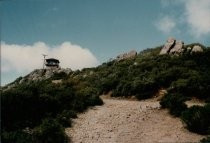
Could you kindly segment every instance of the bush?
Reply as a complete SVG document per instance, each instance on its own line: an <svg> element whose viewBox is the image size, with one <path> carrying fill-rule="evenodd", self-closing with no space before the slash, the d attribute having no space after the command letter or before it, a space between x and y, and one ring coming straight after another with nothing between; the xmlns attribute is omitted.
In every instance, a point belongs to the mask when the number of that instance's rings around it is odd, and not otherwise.
<svg viewBox="0 0 210 143"><path fill-rule="evenodd" d="M202 143L210 143L210 136L206 138L205 138L200 141Z"/></svg>
<svg viewBox="0 0 210 143"><path fill-rule="evenodd" d="M126 97L131 96L132 92L132 83L129 81L122 80L118 85L116 88L115 90L114 88L112 95L113 97L124 96Z"/></svg>
<svg viewBox="0 0 210 143"><path fill-rule="evenodd" d="M32 142L32 135L22 131L18 130L16 131L10 132L2 131L1 134L1 139L2 143L27 143Z"/></svg>
<svg viewBox="0 0 210 143"><path fill-rule="evenodd" d="M171 64L166 62L170 62L171 61L166 61L162 63L161 62L159 66L164 65L162 66L166 65L167 68L165 70L161 71L162 69L159 68L160 72L158 73L157 74L155 78L156 82L162 87L169 87L172 82L175 81L180 77L184 70L185 69L178 66L174 66L169 68L169 66Z"/></svg>
<svg viewBox="0 0 210 143"><path fill-rule="evenodd" d="M71 122L72 124L71 119L72 118L77 118L76 112L72 110L65 110L60 114L58 114L56 120L57 118L57 120L62 126L67 127L71 127Z"/></svg>
<svg viewBox="0 0 210 143"><path fill-rule="evenodd" d="M105 78L101 80L101 82L99 86L100 92L102 95L104 93L105 94L114 89L114 87L115 89L119 81L116 79L111 78L109 77L110 78Z"/></svg>
<svg viewBox="0 0 210 143"><path fill-rule="evenodd" d="M101 105L103 105L103 100L97 95L93 95L91 96L85 101L88 106Z"/></svg>
<svg viewBox="0 0 210 143"><path fill-rule="evenodd" d="M22 84L15 88L2 92L1 96L2 102L1 109L2 117L1 121L2 125L2 132L5 140L8 140L8 142L17 142L21 136L25 136L28 135L21 132L15 132L19 130L21 131L27 127L32 128L30 129L36 128L36 134L40 140L46 137L51 134L44 134L44 130L48 127L46 121L42 122L43 119L48 118L52 118L57 121L52 123L57 126L57 130L60 126L68 127L66 126L71 126L71 118L75 118L77 112L82 112L90 106L98 105L102 105L103 101L99 98L97 89L92 87L81 86L76 83L70 83L72 84L65 83L58 85L51 84L51 82L41 81L28 84ZM61 133L65 132L58 131L60 134L59 136L61 137ZM49 126L49 130L53 130L51 126ZM38 125L41 128L37 128ZM47 122L52 122L50 120ZM42 123L44 125L39 125Z"/></svg>
<svg viewBox="0 0 210 143"><path fill-rule="evenodd" d="M96 88L91 87L87 87L85 88L84 88L80 90L79 91L77 96L83 99L84 105L85 103L85 107L90 106L98 105L102 105L103 103L103 102L100 98L98 94L98 92Z"/></svg>
<svg viewBox="0 0 210 143"><path fill-rule="evenodd" d="M67 79L68 75L64 72L59 72L61 73L56 73L50 78L53 80L66 79Z"/></svg>
<svg viewBox="0 0 210 143"><path fill-rule="evenodd" d="M64 129L56 120L52 119L44 119L42 122L42 123L39 127L35 128L34 134L34 138L35 142L44 143L64 143L64 142L66 139Z"/></svg>
<svg viewBox="0 0 210 143"><path fill-rule="evenodd" d="M187 109L187 105L184 102L189 99L185 97L180 94L168 94L166 95L161 99L160 104L162 107L163 108L169 108L170 113L175 116L180 116L183 111Z"/></svg>
<svg viewBox="0 0 210 143"><path fill-rule="evenodd" d="M156 83L155 82L155 81L147 79L148 80L142 80L136 79L132 81L128 80L122 80L118 85L113 91L112 96L115 97L122 96L126 97L131 96L133 95L137 97L137 99L141 100L142 99L146 99L152 97L156 92L158 88Z"/></svg>
<svg viewBox="0 0 210 143"><path fill-rule="evenodd" d="M204 107L198 106L194 106L190 108L183 112L181 117L182 119L186 124L188 129L193 132L201 134L209 134L210 132L210 104L206 104Z"/></svg>
<svg viewBox="0 0 210 143"><path fill-rule="evenodd" d="M140 81L135 84L134 83L133 90L133 94L136 95L137 99L141 100L142 99L147 99L153 96L154 96L154 95L157 91L158 87L155 81L151 80L149 81Z"/></svg>

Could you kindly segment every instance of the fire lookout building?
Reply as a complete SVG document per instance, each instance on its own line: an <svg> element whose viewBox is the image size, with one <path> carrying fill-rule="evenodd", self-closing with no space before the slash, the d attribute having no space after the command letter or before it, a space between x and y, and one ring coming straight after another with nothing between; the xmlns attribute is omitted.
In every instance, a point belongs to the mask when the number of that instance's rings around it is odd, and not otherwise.
<svg viewBox="0 0 210 143"><path fill-rule="evenodd" d="M52 58L48 58L50 59L45 59L45 66L48 68L59 68L59 62L60 64L59 60Z"/></svg>

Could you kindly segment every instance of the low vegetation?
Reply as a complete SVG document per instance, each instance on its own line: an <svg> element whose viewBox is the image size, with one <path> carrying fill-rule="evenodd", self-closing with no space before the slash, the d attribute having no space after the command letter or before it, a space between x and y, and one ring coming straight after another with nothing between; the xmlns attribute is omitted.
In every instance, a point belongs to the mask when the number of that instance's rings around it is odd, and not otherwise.
<svg viewBox="0 0 210 143"><path fill-rule="evenodd" d="M71 83L67 82L63 84L51 84L51 81L43 81L39 82L33 82L25 84L20 85L15 88L5 91L1 94L2 108L1 110L2 116L1 120L2 126L1 138L3 143L9 143L13 142L17 143L28 142L40 143L44 142L53 143L63 143L66 139L64 132L64 127L71 126L71 118L75 118L77 117L76 113L84 111L88 106L101 105L103 104L102 100L100 99L96 90L89 88L89 90L84 90L83 87L77 87L76 83Z"/></svg>
<svg viewBox="0 0 210 143"><path fill-rule="evenodd" d="M209 143L210 141L210 136L201 140L201 143Z"/></svg>
<svg viewBox="0 0 210 143"><path fill-rule="evenodd" d="M208 103L203 107L199 106L195 106L191 107L185 111L183 112L182 113L182 117L181 115L182 120L186 123L188 129L193 132L201 134L210 134L210 121L209 123L210 117L210 104Z"/></svg>
<svg viewBox="0 0 210 143"><path fill-rule="evenodd" d="M168 94L166 95L161 99L160 104L162 107L163 108L169 108L170 113L175 116L177 117L181 115L183 111L184 111L187 109L187 105L184 102L189 99L184 96L180 94Z"/></svg>

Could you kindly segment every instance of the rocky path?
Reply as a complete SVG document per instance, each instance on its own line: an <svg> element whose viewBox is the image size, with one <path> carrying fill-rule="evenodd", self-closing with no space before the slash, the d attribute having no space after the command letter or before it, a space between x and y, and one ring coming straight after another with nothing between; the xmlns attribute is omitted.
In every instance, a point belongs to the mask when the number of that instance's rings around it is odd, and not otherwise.
<svg viewBox="0 0 210 143"><path fill-rule="evenodd" d="M134 101L111 99L103 99L105 104L102 106L97 106L90 109L86 112L79 115L78 118L73 120L73 128L67 128L66 131L67 134L71 139L73 143L127 143L164 142L197 142L204 137L203 136L191 133L184 128L182 123L179 118L175 118L168 114L167 110L160 109L159 101L150 100L138 101Z"/></svg>

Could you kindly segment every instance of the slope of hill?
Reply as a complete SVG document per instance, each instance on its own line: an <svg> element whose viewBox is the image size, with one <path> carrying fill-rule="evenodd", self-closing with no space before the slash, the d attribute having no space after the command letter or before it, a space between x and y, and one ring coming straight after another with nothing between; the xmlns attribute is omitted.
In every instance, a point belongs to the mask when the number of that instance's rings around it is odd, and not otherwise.
<svg viewBox="0 0 210 143"><path fill-rule="evenodd" d="M185 52L178 56L172 56L167 54L163 55L159 55L162 46L156 48L144 50L137 55L125 59L117 60L113 60L103 64L95 68L87 68L80 71L72 71L68 73L64 72L56 73L45 79L39 80L30 80L26 77L20 78L8 86L1 89L2 111L2 120L1 118L2 128L1 137L3 143L12 142L64 142L66 139L63 128L71 125L70 118L75 118L77 113L86 110L89 106L102 105L103 103L99 95L111 92L113 97L126 97L135 96L138 100L150 98L156 95L160 89L166 89L168 94L165 95L160 102L163 108L169 108L170 113L176 116L181 117L186 124L189 130L202 134L209 134L208 130L210 126L210 110L208 102L210 101L210 49L201 45L204 52L193 53ZM193 107L187 108L185 102L192 98L198 98L208 103L203 107ZM60 82L53 82L53 80L60 80ZM191 47L197 44L190 44ZM184 48L188 48L187 44Z"/></svg>

